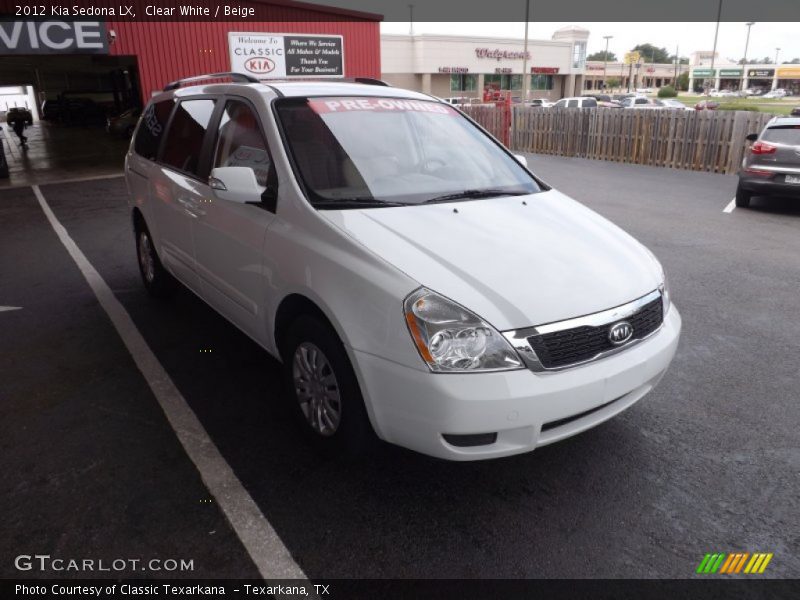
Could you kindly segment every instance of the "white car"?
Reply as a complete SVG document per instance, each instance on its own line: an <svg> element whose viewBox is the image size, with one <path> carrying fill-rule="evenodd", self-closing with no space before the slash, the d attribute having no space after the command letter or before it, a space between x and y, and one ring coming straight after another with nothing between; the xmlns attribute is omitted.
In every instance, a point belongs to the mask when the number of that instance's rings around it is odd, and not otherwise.
<svg viewBox="0 0 800 600"><path fill-rule="evenodd" d="M667 98L663 99L658 100L663 108L666 108L694 112L694 108L683 103L676 99L672 98Z"/></svg>
<svg viewBox="0 0 800 600"><path fill-rule="evenodd" d="M486 459L525 452L586 430L625 410L652 390L670 365L678 343L682 319L671 301L662 267L651 252L611 222L547 185L496 140L453 107L423 94L380 85L337 82L249 82L247 76L232 74L233 83L176 82L148 101L125 161L138 261L145 287L155 296L167 295L177 279L285 365L287 397L306 436L325 453L362 451L376 437L426 454L452 460Z"/></svg>
<svg viewBox="0 0 800 600"><path fill-rule="evenodd" d="M597 100L592 97L583 96L579 97L572 97L562 98L553 104L547 106L549 107L558 108L597 108L598 106Z"/></svg>
<svg viewBox="0 0 800 600"><path fill-rule="evenodd" d="M761 96L763 98L773 99L782 98L788 95L785 89L778 88L768 92Z"/></svg>

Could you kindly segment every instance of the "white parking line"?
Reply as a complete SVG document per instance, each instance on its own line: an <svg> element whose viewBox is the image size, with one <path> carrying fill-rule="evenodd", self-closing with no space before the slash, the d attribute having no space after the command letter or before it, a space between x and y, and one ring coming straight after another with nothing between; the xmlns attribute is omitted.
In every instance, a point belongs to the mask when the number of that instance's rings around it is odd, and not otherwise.
<svg viewBox="0 0 800 600"><path fill-rule="evenodd" d="M34 185L32 189L53 229L80 270L119 334L160 405L184 449L198 470L204 483L222 510L264 579L269 580L292 579L307 579L275 531L220 453L196 416L150 348L125 309L53 213L38 186Z"/></svg>
<svg viewBox="0 0 800 600"><path fill-rule="evenodd" d="M734 197L723 210L724 213L732 213L735 208L735 199Z"/></svg>

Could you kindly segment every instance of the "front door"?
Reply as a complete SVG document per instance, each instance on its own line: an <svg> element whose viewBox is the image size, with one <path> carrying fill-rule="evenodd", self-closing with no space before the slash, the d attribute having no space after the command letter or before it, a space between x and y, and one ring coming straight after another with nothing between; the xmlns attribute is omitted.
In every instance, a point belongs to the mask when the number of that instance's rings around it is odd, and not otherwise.
<svg viewBox="0 0 800 600"><path fill-rule="evenodd" d="M274 209L262 204L260 194L254 194L252 205L216 198L202 206L202 213L193 223L194 230L196 266L202 288L202 296L221 313L254 338L261 339L263 331L259 324L262 320L264 298L263 247L268 227L275 217ZM228 99L221 113L213 147L211 169L218 167L248 167L254 170L259 185L265 190L268 183L275 184L275 172L270 153L257 116L251 105L243 99Z"/></svg>

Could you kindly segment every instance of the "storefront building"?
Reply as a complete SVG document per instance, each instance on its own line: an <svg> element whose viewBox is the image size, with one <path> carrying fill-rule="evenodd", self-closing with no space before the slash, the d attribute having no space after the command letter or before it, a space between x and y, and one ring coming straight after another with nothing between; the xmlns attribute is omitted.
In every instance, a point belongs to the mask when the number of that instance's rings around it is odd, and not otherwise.
<svg viewBox="0 0 800 600"><path fill-rule="evenodd" d="M381 35L381 77L390 84L446 98L458 97L478 100L499 95L510 95L515 98L542 98L554 100L567 96L580 95L584 88L587 43L589 31L579 27L568 27L556 31L550 40L529 40L526 55L524 40L520 39L436 35L432 34L410 35Z"/></svg>
<svg viewBox="0 0 800 600"><path fill-rule="evenodd" d="M585 90L590 91L609 91L619 89L653 88L654 89L669 85L674 85L676 77L689 69L688 65L681 65L652 63L626 64L622 62L616 62L589 61L586 65Z"/></svg>
<svg viewBox="0 0 800 600"><path fill-rule="evenodd" d="M767 91L782 88L792 95L800 95L800 65L774 64L754 64L742 65L732 64L715 60L713 68L711 66L711 52L705 51L693 53L689 82L689 89L700 93L707 87L711 89L736 91L755 88Z"/></svg>

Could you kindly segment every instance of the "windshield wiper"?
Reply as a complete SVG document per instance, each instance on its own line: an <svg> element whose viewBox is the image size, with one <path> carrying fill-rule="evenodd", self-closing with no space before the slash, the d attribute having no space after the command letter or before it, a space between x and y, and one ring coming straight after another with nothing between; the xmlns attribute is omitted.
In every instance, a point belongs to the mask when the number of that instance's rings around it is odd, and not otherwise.
<svg viewBox="0 0 800 600"><path fill-rule="evenodd" d="M526 195L531 192L519 191L511 191L493 188L486 188L482 189L471 189L439 196L430 199L423 202L423 204L446 202L461 199L476 199L501 196L511 196Z"/></svg>
<svg viewBox="0 0 800 600"><path fill-rule="evenodd" d="M315 208L333 210L349 208L380 207L389 207L408 206L408 204L400 202L384 201L370 197L348 197L339 199L327 199L323 201L318 201L314 202Z"/></svg>

